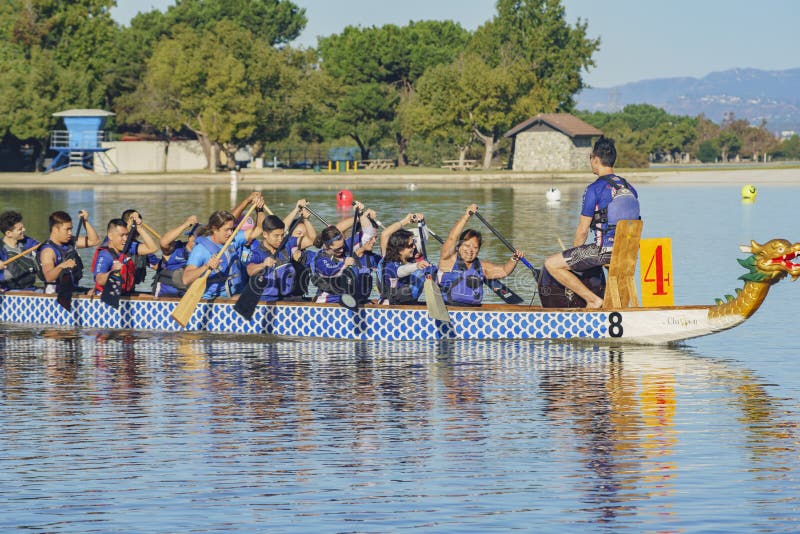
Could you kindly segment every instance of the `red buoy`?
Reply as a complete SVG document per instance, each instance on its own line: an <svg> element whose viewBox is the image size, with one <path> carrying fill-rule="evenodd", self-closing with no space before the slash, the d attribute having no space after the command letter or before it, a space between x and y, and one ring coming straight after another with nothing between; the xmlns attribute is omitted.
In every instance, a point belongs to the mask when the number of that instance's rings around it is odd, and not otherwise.
<svg viewBox="0 0 800 534"><path fill-rule="evenodd" d="M337 194L337 207L351 207L353 200L353 195L351 191L347 190L340 190Z"/></svg>

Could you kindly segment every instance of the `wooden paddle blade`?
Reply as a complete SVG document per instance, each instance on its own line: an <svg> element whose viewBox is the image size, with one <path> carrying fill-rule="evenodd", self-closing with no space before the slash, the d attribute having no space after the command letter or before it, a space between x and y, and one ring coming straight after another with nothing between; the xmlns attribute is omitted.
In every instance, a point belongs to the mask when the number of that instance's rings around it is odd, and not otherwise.
<svg viewBox="0 0 800 534"><path fill-rule="evenodd" d="M519 304L524 302L523 299L504 284L499 279L484 279L484 283L506 304Z"/></svg>
<svg viewBox="0 0 800 534"><path fill-rule="evenodd" d="M239 296L234 306L234 310L241 316L248 321L252 319L256 308L260 300L263 291L266 286L266 280L264 274L258 274L251 277L241 294Z"/></svg>
<svg viewBox="0 0 800 534"><path fill-rule="evenodd" d="M425 281L423 286L427 309L430 317L436 320L446 323L450 322L449 314L438 286L435 286L431 277L429 276Z"/></svg>
<svg viewBox="0 0 800 534"><path fill-rule="evenodd" d="M62 307L68 311L71 311L71 303L74 286L71 273L69 272L63 272L59 277L56 284L57 290L57 301Z"/></svg>
<svg viewBox="0 0 800 534"><path fill-rule="evenodd" d="M205 271L207 272L191 284L171 315L172 318L182 326L186 327L194 312L206 289L207 281L210 271Z"/></svg>
<svg viewBox="0 0 800 534"><path fill-rule="evenodd" d="M101 300L108 305L116 309L119 307L119 303L122 287L121 289L122 282L119 273L110 273L105 285L103 287L103 291L101 295Z"/></svg>

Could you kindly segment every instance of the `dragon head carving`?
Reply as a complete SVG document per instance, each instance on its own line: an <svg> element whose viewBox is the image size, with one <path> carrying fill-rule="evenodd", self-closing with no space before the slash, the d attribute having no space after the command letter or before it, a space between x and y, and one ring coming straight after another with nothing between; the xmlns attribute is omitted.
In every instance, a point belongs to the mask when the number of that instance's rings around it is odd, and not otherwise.
<svg viewBox="0 0 800 534"><path fill-rule="evenodd" d="M800 255L800 243L792 243L784 239L773 239L762 245L752 240L750 246L741 246L742 251L753 254L745 259L738 260L741 265L750 271L739 278L746 281L761 282L772 284L782 279L788 275L795 281L800 276L800 264L794 263L791 260Z"/></svg>

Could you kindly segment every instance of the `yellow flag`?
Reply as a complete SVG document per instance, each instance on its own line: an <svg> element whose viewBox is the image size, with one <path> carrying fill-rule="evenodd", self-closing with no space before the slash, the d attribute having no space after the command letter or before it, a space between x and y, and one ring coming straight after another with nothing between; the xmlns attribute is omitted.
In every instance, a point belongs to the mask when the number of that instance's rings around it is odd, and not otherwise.
<svg viewBox="0 0 800 534"><path fill-rule="evenodd" d="M640 240L640 267L642 294L642 307L674 306L674 285L672 265L671 238L651 238Z"/></svg>

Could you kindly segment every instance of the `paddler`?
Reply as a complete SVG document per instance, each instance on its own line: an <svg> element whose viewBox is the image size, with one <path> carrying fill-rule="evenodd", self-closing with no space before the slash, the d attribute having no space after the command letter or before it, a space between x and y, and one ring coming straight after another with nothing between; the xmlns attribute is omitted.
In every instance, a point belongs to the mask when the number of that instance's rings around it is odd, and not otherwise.
<svg viewBox="0 0 800 534"><path fill-rule="evenodd" d="M73 226L72 219L68 213L61 211L52 212L49 217L50 234L49 239L38 249L38 257L45 283L45 293L54 295L57 291L57 284L63 272L69 272L74 287L78 287L79 282L83 273L83 264L78 254L77 249L97 246L100 242L99 236L89 221L89 213L81 209L78 214L86 228L86 234L77 238L72 234Z"/></svg>
<svg viewBox="0 0 800 534"><path fill-rule="evenodd" d="M92 271L94 275L94 282L95 291L98 295L103 293L103 289L110 275L115 272L119 272L121 281L120 288L123 296L132 294L135 290L136 280L136 263L134 257L138 255L144 257L158 250L158 245L153 237L146 232L138 232L135 218L130 219L130 225L120 218L116 218L109 221L107 228L107 237L105 243L96 249L92 263ZM136 232L132 239L128 240L130 232ZM125 245L130 241L129 249L125 251ZM141 242L136 240L137 235L142 238Z"/></svg>
<svg viewBox="0 0 800 534"><path fill-rule="evenodd" d="M138 284L144 281L147 275L147 269L157 270L160 260L160 258L153 253L143 254L138 253L132 256L135 266L135 283ZM139 236L148 231L143 226L143 220L140 212L135 209L129 209L122 212L121 219L127 224L129 231L134 223L137 228L137 235L133 237L138 241Z"/></svg>
<svg viewBox="0 0 800 534"><path fill-rule="evenodd" d="M215 212L210 216L203 235L198 237L189 257L181 281L188 287L208 270L212 271L208 278L203 298L208 299L235 295L240 292L244 284L241 261L242 251L246 244L257 238L261 234L264 217L264 199L257 193L252 196L257 210L257 224L249 230L240 230L234 237L230 245L218 259L216 255L222 248L232 234L236 219L232 213L222 210Z"/></svg>
<svg viewBox="0 0 800 534"><path fill-rule="evenodd" d="M248 276L253 277L263 271L263 288L260 300L270 302L281 300L298 300L292 294L297 273L292 260L293 256L299 257L301 251L299 243L302 239L290 235L284 244L284 238L287 228L284 222L277 215L267 215L262 224L262 238L253 242L249 259L246 267Z"/></svg>
<svg viewBox="0 0 800 534"><path fill-rule="evenodd" d="M434 276L437 269L422 257L418 252L414 234L402 226L424 221L424 215L420 213L409 213L402 219L388 226L381 234L381 247L385 252L378 268L378 286L381 293L381 304L395 305L400 304L416 304L423 291L424 282L428 275Z"/></svg>
<svg viewBox="0 0 800 534"><path fill-rule="evenodd" d="M162 258L156 272L154 291L154 296L181 296L187 288L182 281L182 276L190 253L194 246L196 237L202 233L202 228L198 223L198 216L190 215L181 224L164 233L159 242L162 252Z"/></svg>
<svg viewBox="0 0 800 534"><path fill-rule="evenodd" d="M342 224L325 228L318 237L314 245L322 250L315 256L313 282L319 289L314 301L337 303L341 301L341 295L348 291L349 284L343 276L350 276L347 269L356 265L357 269L353 276L355 280L349 281L355 284L353 297L359 302L365 302L369 297L373 285L371 273L364 269L360 258L370 249L370 240L374 246L375 230L361 203L356 201L353 206L359 210L361 231L356 231L352 238L345 239L342 228L353 226Z"/></svg>
<svg viewBox="0 0 800 534"><path fill-rule="evenodd" d="M504 264L497 264L479 259L478 255L482 244L482 235L478 230L464 229L471 216L478 210L477 204L471 204L459 220L455 223L443 245L439 262L439 282L445 302L449 304L475 306L482 304L484 279L501 279L511 274L524 254L518 248Z"/></svg>
<svg viewBox="0 0 800 534"><path fill-rule="evenodd" d="M11 263L5 263L9 259L39 244L37 240L25 235L25 228L22 215L15 211L6 211L0 215L0 233L3 237L0 241L0 292L11 290L34 290L39 269L34 252L22 257Z"/></svg>

